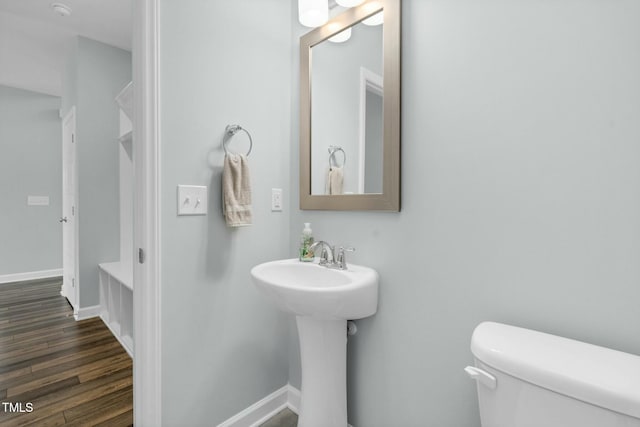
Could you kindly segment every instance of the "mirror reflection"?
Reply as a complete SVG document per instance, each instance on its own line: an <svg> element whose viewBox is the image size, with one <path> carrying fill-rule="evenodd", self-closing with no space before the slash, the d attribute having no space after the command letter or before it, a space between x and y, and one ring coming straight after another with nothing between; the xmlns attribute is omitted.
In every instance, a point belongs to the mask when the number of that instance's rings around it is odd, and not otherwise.
<svg viewBox="0 0 640 427"><path fill-rule="evenodd" d="M363 194L381 194L383 186L383 25L369 25L372 21L359 23L312 47L311 56L311 195ZM380 12L376 18L383 18Z"/></svg>

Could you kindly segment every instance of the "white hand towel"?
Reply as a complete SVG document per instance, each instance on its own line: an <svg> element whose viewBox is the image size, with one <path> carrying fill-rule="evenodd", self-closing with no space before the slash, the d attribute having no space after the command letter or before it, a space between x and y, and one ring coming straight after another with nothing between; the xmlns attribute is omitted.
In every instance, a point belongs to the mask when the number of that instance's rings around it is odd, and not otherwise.
<svg viewBox="0 0 640 427"><path fill-rule="evenodd" d="M222 198L223 212L227 225L231 227L252 225L251 195L250 178L248 161L245 155L237 154L228 154L225 156L222 177Z"/></svg>
<svg viewBox="0 0 640 427"><path fill-rule="evenodd" d="M343 167L331 167L328 171L326 179L325 193L328 195L338 195L343 194L343 180L344 182Z"/></svg>

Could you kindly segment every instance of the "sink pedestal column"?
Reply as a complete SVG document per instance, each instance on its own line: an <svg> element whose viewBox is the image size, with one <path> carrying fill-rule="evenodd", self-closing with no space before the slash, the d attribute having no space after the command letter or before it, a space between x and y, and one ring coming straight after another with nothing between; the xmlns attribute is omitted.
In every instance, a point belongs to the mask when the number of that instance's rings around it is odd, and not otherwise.
<svg viewBox="0 0 640 427"><path fill-rule="evenodd" d="M347 320L328 320L318 319L308 316L296 316L300 344L301 360L301 400L298 427L347 427L346 382L346 368Z"/></svg>

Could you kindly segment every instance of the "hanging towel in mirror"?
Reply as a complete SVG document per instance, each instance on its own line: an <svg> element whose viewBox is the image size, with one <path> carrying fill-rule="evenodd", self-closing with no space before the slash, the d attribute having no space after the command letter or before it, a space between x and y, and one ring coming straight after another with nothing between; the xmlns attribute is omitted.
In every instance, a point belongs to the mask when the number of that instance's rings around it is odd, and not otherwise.
<svg viewBox="0 0 640 427"><path fill-rule="evenodd" d="M343 194L343 167L330 167L327 173L326 179L325 194L330 195L336 195Z"/></svg>
<svg viewBox="0 0 640 427"><path fill-rule="evenodd" d="M222 177L222 203L223 215L228 226L233 227L252 225L251 194L250 177L247 157L245 155L229 153L225 156Z"/></svg>

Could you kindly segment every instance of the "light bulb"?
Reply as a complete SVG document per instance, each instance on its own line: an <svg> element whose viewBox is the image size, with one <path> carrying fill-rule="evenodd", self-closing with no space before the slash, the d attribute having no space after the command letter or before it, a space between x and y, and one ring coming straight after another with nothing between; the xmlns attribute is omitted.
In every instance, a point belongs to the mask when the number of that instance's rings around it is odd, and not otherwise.
<svg viewBox="0 0 640 427"><path fill-rule="evenodd" d="M299 21L303 26L310 27L316 27L324 25L328 20L328 0L298 0Z"/></svg>
<svg viewBox="0 0 640 427"><path fill-rule="evenodd" d="M362 21L363 24L371 26L374 26L382 24L384 20L383 15L383 11L380 11L380 12Z"/></svg>
<svg viewBox="0 0 640 427"><path fill-rule="evenodd" d="M352 7L357 6L365 1L366 0L336 0L337 4L344 7Z"/></svg>
<svg viewBox="0 0 640 427"><path fill-rule="evenodd" d="M347 41L351 36L351 28L348 28L329 38L328 40L335 43L341 43Z"/></svg>

